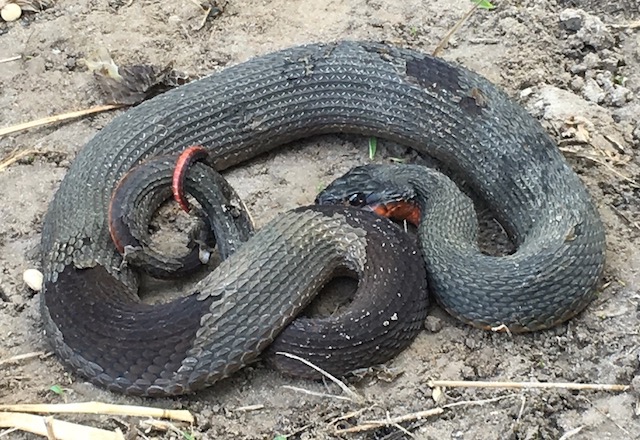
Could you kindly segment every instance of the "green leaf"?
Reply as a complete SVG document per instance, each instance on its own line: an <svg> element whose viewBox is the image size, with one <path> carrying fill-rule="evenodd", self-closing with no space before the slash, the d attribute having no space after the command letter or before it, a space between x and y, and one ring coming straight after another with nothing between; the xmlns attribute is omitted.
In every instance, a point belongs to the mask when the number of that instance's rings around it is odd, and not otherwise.
<svg viewBox="0 0 640 440"><path fill-rule="evenodd" d="M477 4L479 8L484 9L490 10L495 8L495 7L490 1L486 0L470 0L474 3Z"/></svg>
<svg viewBox="0 0 640 440"><path fill-rule="evenodd" d="M369 140L369 156L370 160L373 160L375 156L377 148L377 138L375 137L370 137Z"/></svg>
<svg viewBox="0 0 640 440"><path fill-rule="evenodd" d="M55 393L60 396L64 394L64 391L62 387L58 385L54 385L50 387L49 390Z"/></svg>
<svg viewBox="0 0 640 440"><path fill-rule="evenodd" d="M275 436L273 440L287 440L287 437L284 435L279 435Z"/></svg>
<svg viewBox="0 0 640 440"><path fill-rule="evenodd" d="M182 436L187 440L195 440L195 436L190 433L185 431L181 431Z"/></svg>

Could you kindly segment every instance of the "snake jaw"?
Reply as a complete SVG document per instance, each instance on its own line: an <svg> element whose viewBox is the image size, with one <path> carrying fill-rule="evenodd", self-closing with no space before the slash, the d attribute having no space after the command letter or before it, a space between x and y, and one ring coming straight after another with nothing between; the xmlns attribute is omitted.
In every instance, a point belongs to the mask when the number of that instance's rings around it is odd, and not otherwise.
<svg viewBox="0 0 640 440"><path fill-rule="evenodd" d="M416 199L416 193L410 185L403 185L380 179L376 172L380 167L376 165L368 165L354 168L334 181L317 196L315 204L324 205L343 205L352 206L375 212L379 215L395 221L407 221L417 226L420 220L420 209Z"/></svg>
<svg viewBox="0 0 640 440"><path fill-rule="evenodd" d="M419 226L421 212L419 207L413 200L407 201L403 200L389 203L381 203L376 205L366 206L379 215L395 221L407 221L415 226Z"/></svg>

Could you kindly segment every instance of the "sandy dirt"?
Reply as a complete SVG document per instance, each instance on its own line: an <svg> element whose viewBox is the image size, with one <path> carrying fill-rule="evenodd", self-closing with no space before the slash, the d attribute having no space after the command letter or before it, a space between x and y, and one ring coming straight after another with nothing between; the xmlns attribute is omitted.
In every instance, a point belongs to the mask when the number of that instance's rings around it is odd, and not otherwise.
<svg viewBox="0 0 640 440"><path fill-rule="evenodd" d="M485 75L524 105L554 136L596 200L608 232L607 266L598 297L583 314L558 328L527 335L494 334L465 326L434 307L423 331L409 349L385 366L388 371L351 381L365 404L309 395L283 388L287 384L313 391L340 394L335 386L283 377L259 363L196 395L172 399L152 400L115 395L98 388L65 371L54 355L0 365L0 402L27 403L98 401L188 409L197 416L195 426L175 425L197 439L273 439L280 435L293 439L334 439L334 430L362 424L366 420L401 416L458 402L493 399L481 405L465 404L446 408L442 414L350 435L343 438L382 439L418 438L423 439L640 439L640 169L635 155L640 147L640 7L636 0L552 0L532 2L504 0L492 11L477 11L453 38L440 56ZM199 76L293 44L341 39L384 40L429 53L470 6L469 0L393 1L371 0L318 0L228 1L221 14L200 26L204 12L189 0L170 2L142 0L64 0L37 14L28 14L13 24L0 22L0 61L21 54L21 60L0 63L0 127L100 104L102 97L80 60L105 47L119 64L152 63ZM39 151L0 171L0 361L29 352L47 352L38 307L39 298L22 281L23 270L38 266L42 217L70 162L90 137L115 116L113 112L0 137L0 159L27 148ZM310 139L226 173L260 225L286 209L312 202L317 189L356 164L368 163L367 139L338 135ZM440 397L427 383L431 380L467 380L565 382L636 384L626 392L547 390L446 389ZM60 416L64 419L107 429L121 429L130 438L187 438L180 433L144 429L137 418L122 416ZM382 162L403 153L382 142L376 160ZM0 430L3 439L25 439L34 435ZM49 390L53 384L63 387L62 396Z"/></svg>

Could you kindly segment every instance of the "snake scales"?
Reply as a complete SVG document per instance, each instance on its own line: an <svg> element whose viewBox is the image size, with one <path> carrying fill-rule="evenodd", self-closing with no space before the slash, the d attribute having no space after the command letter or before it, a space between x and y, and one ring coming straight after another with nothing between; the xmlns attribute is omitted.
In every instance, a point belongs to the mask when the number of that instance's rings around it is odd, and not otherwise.
<svg viewBox="0 0 640 440"><path fill-rule="evenodd" d="M446 258L438 247L448 240L435 240L437 277L426 262L435 289L458 296L457 302L473 304L476 293L483 299L503 298L497 323L479 312L484 323L532 329L559 318L546 316L541 323L518 311L517 295L535 296L535 304L560 300L567 318L588 304L604 263L604 233L599 216L585 188L538 123L487 80L464 69L419 53L383 44L363 42L340 42L296 47L261 56L163 94L119 116L98 133L78 155L57 192L45 218L42 236L45 282L41 305L45 330L59 357L73 370L110 389L134 394L167 395L189 392L210 384L252 360L308 299L305 293L327 273L322 261L341 261L356 270L368 261L365 255L376 250L362 241L363 234L375 241L360 215L323 208L286 214L222 264L225 276L240 277L163 306L149 306L135 302L137 276L126 267L118 271L122 258L111 243L106 220L110 196L119 179L132 167L150 157L176 153L193 144L205 145L217 170L228 168L292 140L325 133L350 132L393 140L430 155L462 175L478 196L486 201L520 248L511 259L473 259L467 266L467 251ZM296 253L284 244L298 241L323 247L320 258L305 245ZM257 282L256 273L262 273L248 257L258 251L261 265L274 270ZM338 227L348 240L324 246L328 232ZM256 304L250 302L257 287L275 296ZM279 243L284 254L262 251L268 241ZM184 311L200 307L198 319L188 321ZM436 208L429 214L435 221L443 217ZM301 266L304 276L286 269ZM230 305L220 300L228 297L239 298ZM310 280L304 288L299 285L301 279ZM86 323L85 314L98 320ZM314 223L310 229L298 225Z"/></svg>

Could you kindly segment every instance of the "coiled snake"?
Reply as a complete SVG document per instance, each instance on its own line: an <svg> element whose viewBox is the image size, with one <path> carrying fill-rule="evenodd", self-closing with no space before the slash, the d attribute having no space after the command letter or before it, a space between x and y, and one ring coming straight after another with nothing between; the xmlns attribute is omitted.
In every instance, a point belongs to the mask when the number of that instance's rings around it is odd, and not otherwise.
<svg viewBox="0 0 640 440"><path fill-rule="evenodd" d="M325 133L348 132L394 140L436 158L463 176L478 196L486 201L519 247L512 258L475 258L468 242L455 251L452 226L440 238L431 236L425 257L433 290L456 297L446 308L465 304L464 320L525 330L539 328L576 313L588 303L604 263L604 232L597 212L584 186L539 124L487 80L464 69L423 54L383 44L363 42L342 42L294 47L250 60L163 94L120 115L97 134L79 154L59 188L45 218L42 236L44 284L42 314L47 335L61 359L73 370L110 389L134 394L167 395L191 392L222 378L254 359L306 302L331 269L324 266L328 260L360 272L387 234L373 232L365 215L341 208L318 208L285 214L249 241L216 271L224 277L195 294L158 307L136 303L137 277L126 267L111 241L106 220L111 193L121 177L137 164L151 157L176 153L195 143L205 146L216 169L228 168L292 140ZM526 304L562 304L560 315L531 318L532 306L523 311L516 300L524 295L535 300ZM424 214L441 223L450 204L445 197ZM494 304L477 304L477 296ZM350 341L351 349L358 351L358 341ZM485 315L499 309L497 319ZM397 323L392 319L378 319L379 323ZM326 244L335 234L345 236ZM414 307L408 299L401 307ZM270 242L276 250L265 250Z"/></svg>

